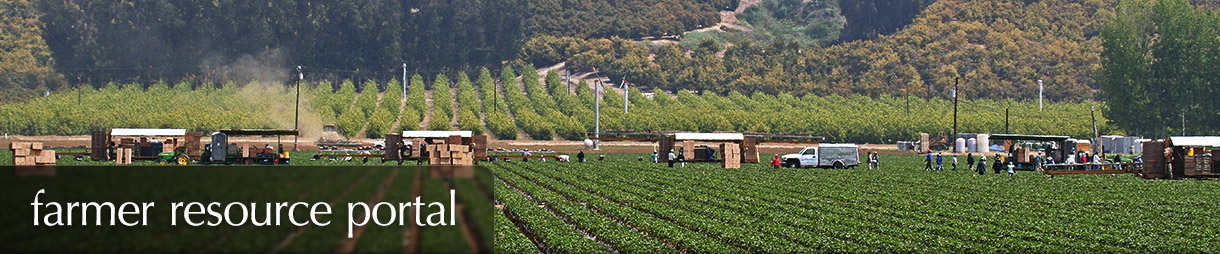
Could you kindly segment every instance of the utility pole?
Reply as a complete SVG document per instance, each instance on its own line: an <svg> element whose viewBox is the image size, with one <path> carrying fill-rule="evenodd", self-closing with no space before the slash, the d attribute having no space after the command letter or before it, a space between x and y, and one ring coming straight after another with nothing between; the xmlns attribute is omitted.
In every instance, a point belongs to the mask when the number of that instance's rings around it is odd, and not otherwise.
<svg viewBox="0 0 1220 254"><path fill-rule="evenodd" d="M957 94L959 79L961 78L955 77L955 81L953 90L951 92L951 96L953 100L954 109L953 116L953 136L949 139L955 142L957 138L958 132L958 98ZM954 147L956 152L962 152L960 151L956 151L956 143Z"/></svg>
<svg viewBox="0 0 1220 254"><path fill-rule="evenodd" d="M1038 93L1039 97L1038 98L1039 111L1043 111L1043 81L1040 79L1037 80L1039 89Z"/></svg>
<svg viewBox="0 0 1220 254"><path fill-rule="evenodd" d="M299 132L300 128L299 127L300 91L300 87L303 80L303 75L302 71L301 66L297 66L298 76L298 80L296 86L296 100L294 126L294 130L298 131L297 135L294 135L293 151L297 151L298 149L297 144L297 140L300 134Z"/></svg>
<svg viewBox="0 0 1220 254"><path fill-rule="evenodd" d="M1185 126L1184 110L1181 114L1182 130L1181 129L1182 136L1186 136L1185 128L1186 124Z"/></svg>
<svg viewBox="0 0 1220 254"><path fill-rule="evenodd" d="M595 89L595 137L593 150L600 150L600 103L602 95L602 87L599 79L594 79Z"/></svg>
<svg viewBox="0 0 1220 254"><path fill-rule="evenodd" d="M80 76L77 76L78 83L77 87L78 91L78 106L81 105L82 101L82 88L83 84L82 84Z"/></svg>
<svg viewBox="0 0 1220 254"><path fill-rule="evenodd" d="M1099 135L1095 116L1095 107L1091 105L1090 109L1090 113L1092 121L1092 126L1094 133L1094 139L1095 139L1100 136Z"/></svg>
<svg viewBox="0 0 1220 254"><path fill-rule="evenodd" d="M403 62L403 100L406 100L406 62Z"/></svg>
<svg viewBox="0 0 1220 254"><path fill-rule="evenodd" d="M573 89L572 88L572 83L571 78L572 80L571 70L565 68L565 73L567 77L565 81L566 81L565 85L566 85L567 90L565 90L565 94L572 94Z"/></svg>
<svg viewBox="0 0 1220 254"><path fill-rule="evenodd" d="M1005 133L1010 133L1009 128L1009 108L1006 108L1005 111Z"/></svg>
<svg viewBox="0 0 1220 254"><path fill-rule="evenodd" d="M626 84L625 75L621 83L621 86L624 91L624 102L623 106L624 110L624 114L628 114L629 94L628 82Z"/></svg>

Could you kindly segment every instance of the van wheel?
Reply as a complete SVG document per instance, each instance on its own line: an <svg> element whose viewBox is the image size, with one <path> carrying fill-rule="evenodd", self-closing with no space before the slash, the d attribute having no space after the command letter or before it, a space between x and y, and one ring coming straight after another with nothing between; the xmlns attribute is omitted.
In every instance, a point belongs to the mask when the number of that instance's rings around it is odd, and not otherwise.
<svg viewBox="0 0 1220 254"><path fill-rule="evenodd" d="M788 166L791 168L799 168L800 166L800 164L798 160L789 160L788 162Z"/></svg>
<svg viewBox="0 0 1220 254"><path fill-rule="evenodd" d="M843 169L845 168L843 163L841 162L836 161L833 165L833 168L836 169Z"/></svg>

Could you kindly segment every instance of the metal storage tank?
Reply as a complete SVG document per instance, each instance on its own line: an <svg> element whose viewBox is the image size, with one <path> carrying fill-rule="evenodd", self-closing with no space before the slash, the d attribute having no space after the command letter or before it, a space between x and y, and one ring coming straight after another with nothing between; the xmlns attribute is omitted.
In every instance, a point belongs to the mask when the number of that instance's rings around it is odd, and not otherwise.
<svg viewBox="0 0 1220 254"><path fill-rule="evenodd" d="M976 138L971 138L966 141L967 151L968 152L977 152L977 142Z"/></svg>
<svg viewBox="0 0 1220 254"><path fill-rule="evenodd" d="M956 138L955 142L954 151L955 153L959 153L966 152L966 143L965 139L961 138Z"/></svg>

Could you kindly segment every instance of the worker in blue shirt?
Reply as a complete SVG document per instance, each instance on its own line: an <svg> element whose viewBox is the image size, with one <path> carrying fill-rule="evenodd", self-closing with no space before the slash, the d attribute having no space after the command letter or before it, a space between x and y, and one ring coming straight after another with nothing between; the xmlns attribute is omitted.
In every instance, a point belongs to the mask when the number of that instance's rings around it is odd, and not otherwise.
<svg viewBox="0 0 1220 254"><path fill-rule="evenodd" d="M942 171L944 170L942 161L942 157L941 153L938 153L936 157L936 162L937 166L936 171Z"/></svg>
<svg viewBox="0 0 1220 254"><path fill-rule="evenodd" d="M1041 171L1043 170L1043 161L1042 154L1040 151L1036 157L1036 170Z"/></svg>
<svg viewBox="0 0 1220 254"><path fill-rule="evenodd" d="M930 151L931 150L927 150L927 153L925 161L925 168L923 168L927 171L931 171L933 169L931 165L932 161L932 155Z"/></svg>

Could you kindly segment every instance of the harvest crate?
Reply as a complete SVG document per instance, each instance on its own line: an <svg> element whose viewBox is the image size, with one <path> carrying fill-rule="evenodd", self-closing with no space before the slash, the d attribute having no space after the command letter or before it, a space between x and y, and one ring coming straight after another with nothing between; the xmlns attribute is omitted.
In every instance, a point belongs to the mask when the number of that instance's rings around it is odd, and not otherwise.
<svg viewBox="0 0 1220 254"><path fill-rule="evenodd" d="M9 145L13 153L13 158L12 165L21 166L44 165L55 165L56 161L55 150L43 150L43 143L39 142L14 142Z"/></svg>
<svg viewBox="0 0 1220 254"><path fill-rule="evenodd" d="M1166 173L1166 163L1164 155L1165 143L1162 141L1143 142L1143 171L1142 173L1144 178L1164 178Z"/></svg>

